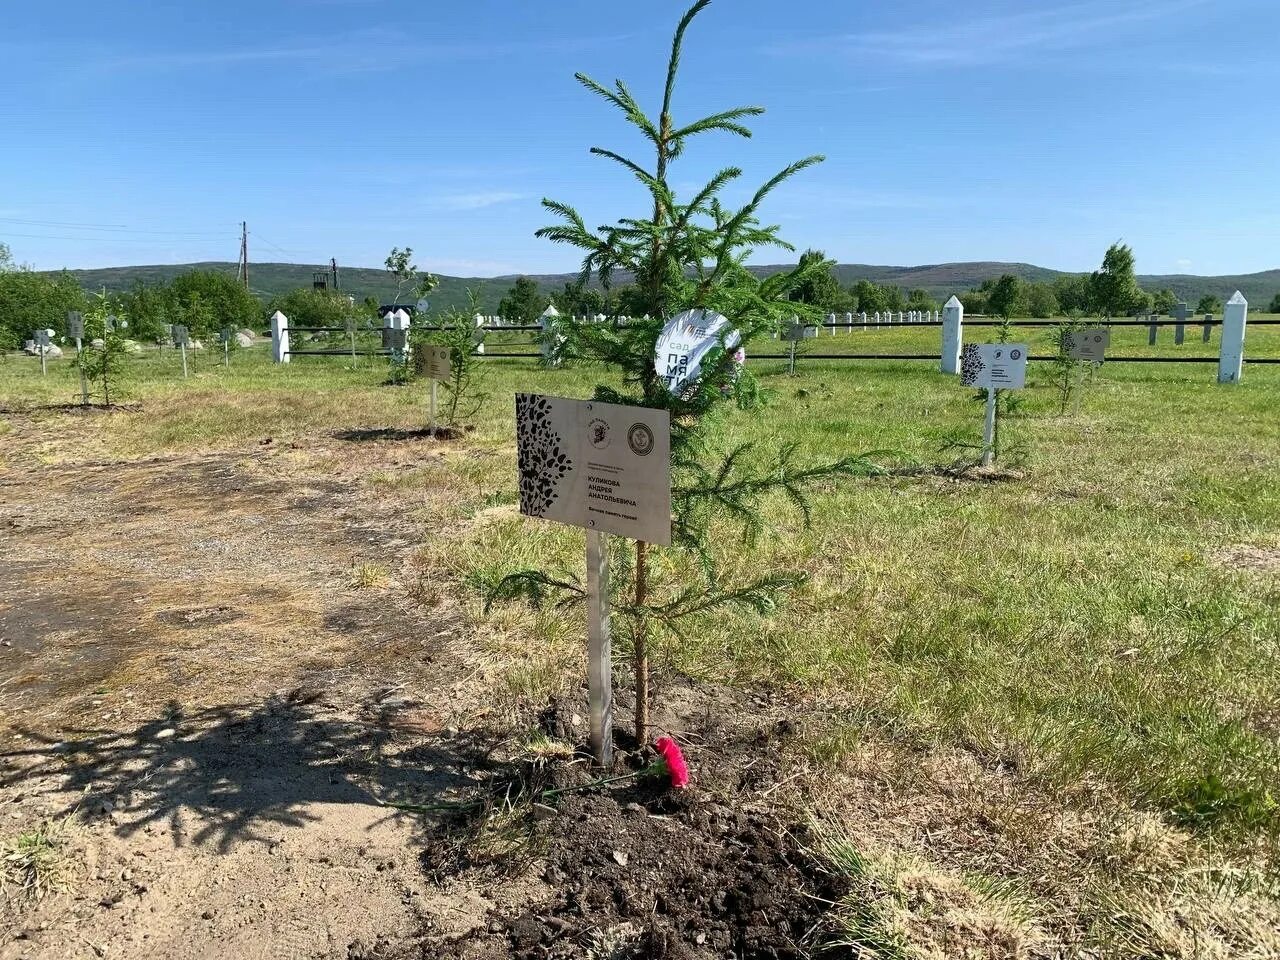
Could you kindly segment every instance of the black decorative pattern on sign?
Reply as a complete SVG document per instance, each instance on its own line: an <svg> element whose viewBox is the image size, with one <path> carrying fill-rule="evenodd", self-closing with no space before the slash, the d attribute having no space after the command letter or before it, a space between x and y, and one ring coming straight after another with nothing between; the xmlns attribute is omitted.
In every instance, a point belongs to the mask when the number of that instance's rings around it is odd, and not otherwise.
<svg viewBox="0 0 1280 960"><path fill-rule="evenodd" d="M516 394L517 446L519 481L519 507L521 513L542 518L558 498L557 485L574 465L562 448L562 438L551 427L549 399L540 395Z"/></svg>
<svg viewBox="0 0 1280 960"><path fill-rule="evenodd" d="M980 375L985 368L979 345L975 344L968 344L963 347L961 358L961 370L962 384L966 386L972 386L977 383Z"/></svg>

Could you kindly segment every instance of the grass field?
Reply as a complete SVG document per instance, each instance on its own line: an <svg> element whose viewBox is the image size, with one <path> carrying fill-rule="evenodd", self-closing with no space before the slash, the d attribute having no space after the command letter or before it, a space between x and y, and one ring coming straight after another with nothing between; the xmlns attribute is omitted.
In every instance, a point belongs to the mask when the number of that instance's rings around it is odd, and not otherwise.
<svg viewBox="0 0 1280 960"><path fill-rule="evenodd" d="M1104 365L1063 416L1045 364L1033 364L1021 403L1004 426L1018 469L991 476L924 471L829 483L817 490L809 527L781 500L765 506L772 532L748 551L729 524L715 539L729 571L799 570L809 581L771 616L719 613L658 642L658 672L763 689L794 702L806 721L786 760L805 776L804 804L858 823L882 852L856 861L881 894L877 913L850 919L850 937L878 943L885 955L928 956L927 936L888 912L911 900L901 889L914 870L961 876L972 890L999 880L999 900L1032 940L1070 927L1082 943L1116 956L1277 956L1276 843L1280 815L1280 366L1246 365L1242 384L1218 386L1215 364ZM59 440L65 412L45 406L73 401L78 388L72 364L10 357L0 362L0 409L19 410L35 441L21 455L41 459L134 457L306 438L336 429L422 426L426 417L424 387L387 387L382 362L304 357L275 367L259 346L234 355L228 371L215 351L196 357L187 382L171 349L130 362L130 392L139 409L103 415L73 447ZM581 573L582 534L517 515L512 394L518 390L584 397L602 374L586 367L544 371L528 360L493 360L485 365L486 402L472 435L451 456L380 473L369 482L446 501L454 523L425 538L417 561L423 582L462 595L478 643L504 663L511 696L534 703L581 683L581 615L505 607L483 615L478 591L497 576L528 567ZM937 329L827 333L805 344L796 376L778 359L751 364L769 400L759 420L737 410L724 414L717 438L724 449L750 439L761 462L792 440L812 462L874 450L887 466L949 464L962 454L948 444L980 436L982 405L929 362L805 360L815 352L933 352ZM1112 356L1217 356L1217 331L1208 345L1192 325L1185 346L1174 348L1171 327L1148 349L1145 328L1117 331ZM951 808L938 836L914 822L896 834L857 805L883 813L893 796L929 798ZM657 551L657 595L677 591L691 561L674 551ZM1280 357L1280 325L1249 329L1248 356ZM13 423L0 412L0 476ZM1047 352L1047 330L1030 335L1034 353ZM749 352L782 353L786 345L767 343ZM627 650L614 647L625 683Z"/></svg>

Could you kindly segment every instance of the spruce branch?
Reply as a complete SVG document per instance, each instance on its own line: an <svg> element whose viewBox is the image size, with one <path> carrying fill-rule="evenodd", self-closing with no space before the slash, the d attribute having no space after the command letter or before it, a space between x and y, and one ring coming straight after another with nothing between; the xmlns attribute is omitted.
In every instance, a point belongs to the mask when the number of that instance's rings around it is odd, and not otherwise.
<svg viewBox="0 0 1280 960"><path fill-rule="evenodd" d="M560 577L554 577L539 571L525 570L505 575L495 582L487 584L482 591L484 599L483 610L487 615L495 603L522 600L534 609L540 609L549 603L556 609L570 608L585 599L585 590L578 579L567 573Z"/></svg>

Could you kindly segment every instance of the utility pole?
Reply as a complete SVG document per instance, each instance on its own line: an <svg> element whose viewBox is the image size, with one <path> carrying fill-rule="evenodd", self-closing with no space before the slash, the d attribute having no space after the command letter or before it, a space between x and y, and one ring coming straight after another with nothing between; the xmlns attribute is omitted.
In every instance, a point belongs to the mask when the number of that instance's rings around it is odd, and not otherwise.
<svg viewBox="0 0 1280 960"><path fill-rule="evenodd" d="M332 287L335 292L339 289L338 268L336 261L336 258L331 258L331 267Z"/></svg>
<svg viewBox="0 0 1280 960"><path fill-rule="evenodd" d="M249 275L248 256L247 233L247 223L242 221L242 232L240 252L240 260L238 272L239 277L242 281L245 288L249 289Z"/></svg>

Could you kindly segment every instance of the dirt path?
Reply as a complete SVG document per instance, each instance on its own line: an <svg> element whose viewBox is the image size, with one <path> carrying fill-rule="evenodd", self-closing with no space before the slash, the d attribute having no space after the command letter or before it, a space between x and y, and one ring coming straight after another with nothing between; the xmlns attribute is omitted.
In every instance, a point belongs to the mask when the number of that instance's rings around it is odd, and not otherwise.
<svg viewBox="0 0 1280 960"><path fill-rule="evenodd" d="M0 957L349 957L427 927L466 931L492 906L466 891L446 896L423 879L415 821L384 805L388 801L426 802L474 784L477 753L467 733L475 698L463 694L470 668L458 651L459 615L445 602L428 614L407 599L396 575L415 544L386 502L372 494L363 476L403 450L326 440L300 448L265 444L243 451L118 462L11 464L0 480L0 837L75 815L66 833L67 890L34 906L9 887L0 910ZM359 564L378 564L388 581L362 589L352 580Z"/></svg>

